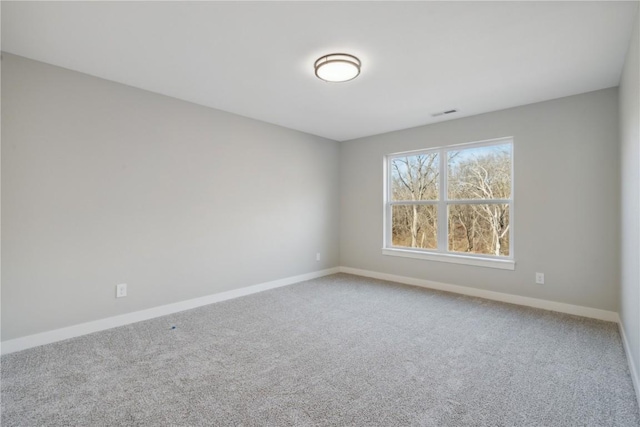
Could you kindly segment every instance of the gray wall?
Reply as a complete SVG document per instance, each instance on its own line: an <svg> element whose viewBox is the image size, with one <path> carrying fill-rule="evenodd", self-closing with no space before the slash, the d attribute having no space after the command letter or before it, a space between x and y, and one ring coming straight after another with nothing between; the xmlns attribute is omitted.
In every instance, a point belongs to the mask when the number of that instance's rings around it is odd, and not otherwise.
<svg viewBox="0 0 640 427"><path fill-rule="evenodd" d="M339 146L336 142L181 101L3 53L2 76L2 341L17 337L331 267L338 266ZM115 284L129 284L129 297L115 300ZM316 262L317 251L322 253L322 262Z"/></svg>
<svg viewBox="0 0 640 427"><path fill-rule="evenodd" d="M618 100L616 87L594 92L446 122L341 143L341 265L350 267L574 304L608 310L618 310L619 254L619 228L617 217L619 203ZM503 270L387 256L382 256L383 186L383 156L389 153L489 139L506 136L514 136L514 157L515 271ZM545 272L546 285L535 285L535 272Z"/></svg>
<svg viewBox="0 0 640 427"><path fill-rule="evenodd" d="M638 176L637 95L637 48L629 57L621 90L623 150L633 150L635 157L623 155L623 236L633 236L620 242L619 222L615 220L619 204L618 91L610 89L347 142L343 144L173 99L7 54L2 55L2 336L3 340L340 265L610 310L619 309L620 248L624 248L622 313L638 355ZM515 137L515 271L499 270L382 255L382 158L387 153L501 137ZM129 297L115 300L115 284L129 283ZM546 285L534 285L535 271L546 273ZM319 250L323 261L314 261Z"/></svg>
<svg viewBox="0 0 640 427"><path fill-rule="evenodd" d="M620 105L621 172L620 176L621 192L621 278L620 315L625 331L637 373L640 373L640 139L639 135L640 127L640 113L639 102L640 92L639 79L640 75L639 56L640 45L639 24L637 20L627 55L619 89Z"/></svg>

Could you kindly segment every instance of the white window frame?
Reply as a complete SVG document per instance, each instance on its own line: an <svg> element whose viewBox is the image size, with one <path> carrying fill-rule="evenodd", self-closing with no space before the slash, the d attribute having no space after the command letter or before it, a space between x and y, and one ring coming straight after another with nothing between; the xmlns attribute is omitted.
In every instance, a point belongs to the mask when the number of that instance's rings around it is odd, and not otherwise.
<svg viewBox="0 0 640 427"><path fill-rule="evenodd" d="M513 136L494 139L411 151L388 154L384 158L384 214L383 255L395 256L476 266L511 270L515 270L514 241L514 226L515 222L514 199L514 149ZM511 144L511 197L507 199L483 199L449 200L447 196L448 173L447 164L449 151L506 144ZM455 204L486 204L500 203L509 204L509 256L501 256L452 252L448 250L448 206ZM427 201L392 201L390 197L391 185L391 162L393 158L439 152L439 200ZM391 216L392 206L400 204L436 205L438 211L437 234L437 249L412 248L393 246Z"/></svg>

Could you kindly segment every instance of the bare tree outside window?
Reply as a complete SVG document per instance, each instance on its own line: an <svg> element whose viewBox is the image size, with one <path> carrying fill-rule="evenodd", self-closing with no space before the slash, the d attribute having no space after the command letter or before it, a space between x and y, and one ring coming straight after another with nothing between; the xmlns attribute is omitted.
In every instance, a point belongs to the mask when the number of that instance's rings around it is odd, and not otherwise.
<svg viewBox="0 0 640 427"><path fill-rule="evenodd" d="M449 151L447 167L448 171L448 200L507 200L511 198L511 144L494 145L463 150ZM504 203L485 204L448 204L449 223L449 251L509 256L509 203Z"/></svg>
<svg viewBox="0 0 640 427"><path fill-rule="evenodd" d="M409 156L393 159L391 163L392 169L392 200L397 201L434 201L438 199L439 187L439 153L430 153L422 155ZM437 248L437 208L432 205L401 204L393 206L392 216L393 220L393 246L406 246L416 248Z"/></svg>

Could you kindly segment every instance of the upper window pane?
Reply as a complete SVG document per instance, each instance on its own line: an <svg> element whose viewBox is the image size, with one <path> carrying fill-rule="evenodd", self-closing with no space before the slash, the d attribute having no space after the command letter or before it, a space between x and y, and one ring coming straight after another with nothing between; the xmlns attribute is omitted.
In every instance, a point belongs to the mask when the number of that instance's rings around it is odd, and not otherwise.
<svg viewBox="0 0 640 427"><path fill-rule="evenodd" d="M511 195L512 146L510 142L502 144L448 151L447 156L448 183L447 190L447 197L451 200L478 199L509 199Z"/></svg>
<svg viewBox="0 0 640 427"><path fill-rule="evenodd" d="M439 154L435 152L408 156L392 158L390 162L391 170L391 186L390 199L393 201L412 201L437 200L439 192Z"/></svg>

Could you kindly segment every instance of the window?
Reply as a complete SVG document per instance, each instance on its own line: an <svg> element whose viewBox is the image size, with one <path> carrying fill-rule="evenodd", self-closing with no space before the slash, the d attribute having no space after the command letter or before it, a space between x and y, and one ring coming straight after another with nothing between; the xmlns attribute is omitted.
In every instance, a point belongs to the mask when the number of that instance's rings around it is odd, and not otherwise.
<svg viewBox="0 0 640 427"><path fill-rule="evenodd" d="M513 253L513 140L503 139L388 155L385 162L386 182L385 189L384 254L508 269L515 269Z"/></svg>

